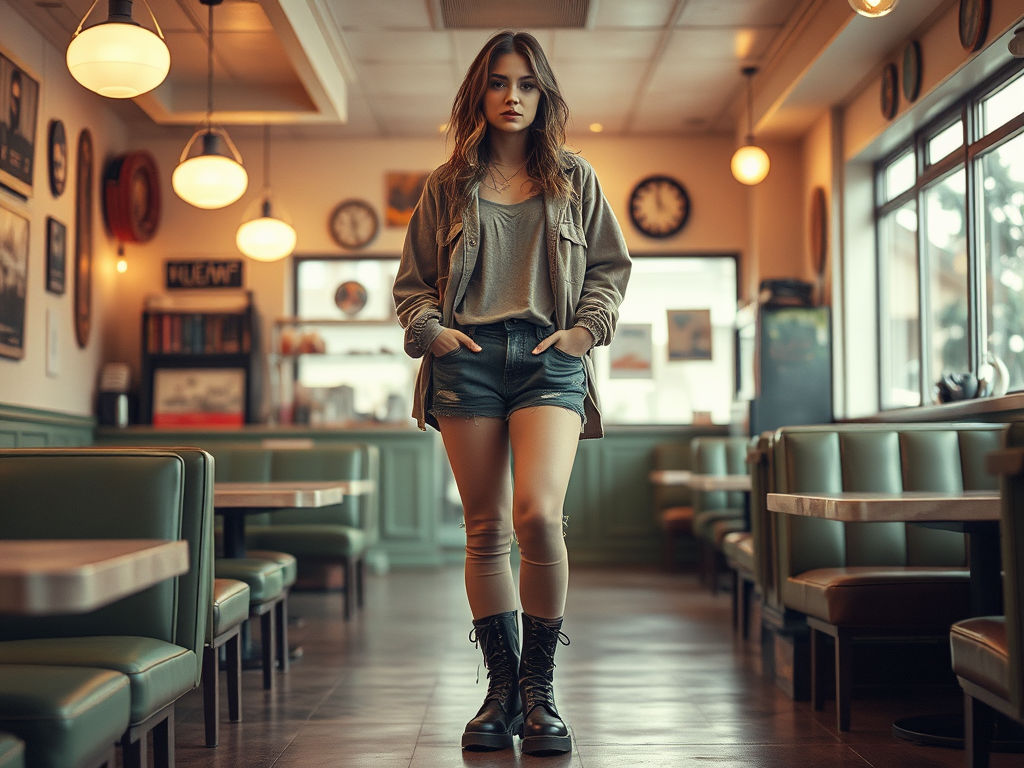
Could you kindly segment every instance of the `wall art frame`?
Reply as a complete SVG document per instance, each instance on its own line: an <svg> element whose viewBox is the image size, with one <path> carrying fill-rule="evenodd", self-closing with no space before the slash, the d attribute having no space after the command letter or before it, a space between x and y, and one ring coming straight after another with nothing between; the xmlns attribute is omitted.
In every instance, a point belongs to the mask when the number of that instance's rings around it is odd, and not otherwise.
<svg viewBox="0 0 1024 768"><path fill-rule="evenodd" d="M25 198L32 197L36 137L40 96L40 80L10 54L0 47L0 183Z"/></svg>
<svg viewBox="0 0 1024 768"><path fill-rule="evenodd" d="M52 217L47 217L46 263L46 291L62 296L65 292L66 278L67 226Z"/></svg>
<svg viewBox="0 0 1024 768"><path fill-rule="evenodd" d="M0 356L22 360L24 356L30 234L30 219L26 214L0 202L0 262L5 266L0 272Z"/></svg>

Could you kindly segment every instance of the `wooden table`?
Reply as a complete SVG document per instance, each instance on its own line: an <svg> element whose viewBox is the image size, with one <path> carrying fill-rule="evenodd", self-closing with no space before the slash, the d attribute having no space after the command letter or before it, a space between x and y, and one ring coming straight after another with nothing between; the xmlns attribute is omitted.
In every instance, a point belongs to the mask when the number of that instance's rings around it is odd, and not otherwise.
<svg viewBox="0 0 1024 768"><path fill-rule="evenodd" d="M346 496L367 494L374 490L376 484L371 480L353 480L351 481L303 482L280 481L235 483L231 482L215 483L214 494L215 512L224 518L224 555L229 558L240 558L245 556L245 515L284 509L299 508L318 508L341 503Z"/></svg>
<svg viewBox="0 0 1024 768"><path fill-rule="evenodd" d="M691 489L704 492L718 491L749 492L751 488L751 477L747 474L721 475L691 474L688 484Z"/></svg>
<svg viewBox="0 0 1024 768"><path fill-rule="evenodd" d="M649 473L649 478L650 482L656 485L667 486L684 486L688 485L693 472L689 470L654 470Z"/></svg>
<svg viewBox="0 0 1024 768"><path fill-rule="evenodd" d="M905 522L969 534L971 595L971 612L973 616L1001 614L1003 610L999 526L1001 501L998 491L969 491L961 493L909 492L897 493L852 492L828 494L767 494L767 508L773 512L845 522ZM963 715L923 715L896 720L893 725L893 735L917 743L963 748ZM998 751L1016 751L1017 745L996 743L993 748Z"/></svg>
<svg viewBox="0 0 1024 768"><path fill-rule="evenodd" d="M99 608L189 570L188 541L168 541L144 539L56 540L0 540L0 615L55 615L85 613Z"/></svg>

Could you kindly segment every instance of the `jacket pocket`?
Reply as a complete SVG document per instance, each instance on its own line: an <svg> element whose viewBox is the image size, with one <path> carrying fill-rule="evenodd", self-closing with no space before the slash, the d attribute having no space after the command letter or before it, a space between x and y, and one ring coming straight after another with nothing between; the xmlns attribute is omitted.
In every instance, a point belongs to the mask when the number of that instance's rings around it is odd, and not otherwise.
<svg viewBox="0 0 1024 768"><path fill-rule="evenodd" d="M447 229L439 228L436 233L436 240L438 245L447 246L451 244L458 235L462 232L463 226L461 220L452 223Z"/></svg>
<svg viewBox="0 0 1024 768"><path fill-rule="evenodd" d="M582 231L570 221L564 221L560 224L558 248L559 258L563 266L564 279L576 286L580 286L584 279L586 268L586 257L587 241Z"/></svg>

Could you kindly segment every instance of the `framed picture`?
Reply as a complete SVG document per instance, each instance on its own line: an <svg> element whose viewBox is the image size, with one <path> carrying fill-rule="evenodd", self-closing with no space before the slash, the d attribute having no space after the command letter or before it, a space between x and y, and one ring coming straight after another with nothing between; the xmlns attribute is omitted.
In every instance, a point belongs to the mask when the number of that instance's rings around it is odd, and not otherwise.
<svg viewBox="0 0 1024 768"><path fill-rule="evenodd" d="M639 378L653 378L653 365L652 324L619 324L609 349L610 363L610 379Z"/></svg>
<svg viewBox="0 0 1024 768"><path fill-rule="evenodd" d="M385 198L386 202L385 215L386 225L390 227L400 227L407 226L411 218L412 213L421 195L429 174L424 172L392 172L385 174Z"/></svg>
<svg viewBox="0 0 1024 768"><path fill-rule="evenodd" d="M712 335L711 312L708 308L699 310L667 310L668 328L668 361L683 361L712 360Z"/></svg>
<svg viewBox="0 0 1024 768"><path fill-rule="evenodd" d="M27 281L29 246L29 218L0 204L0 355L22 360L24 353Z"/></svg>
<svg viewBox="0 0 1024 768"><path fill-rule="evenodd" d="M34 166L34 154L39 97L39 82L20 65L0 50L0 183L26 197L31 197Z"/></svg>
<svg viewBox="0 0 1024 768"><path fill-rule="evenodd" d="M67 142L65 128L63 122L59 120L53 120L50 124L48 143L48 171L51 193L55 198L59 198L65 190L68 167Z"/></svg>
<svg viewBox="0 0 1024 768"><path fill-rule="evenodd" d="M154 426L179 427L186 426L219 427L239 427L244 424L246 395L246 372L244 368L157 368L153 374L153 395L152 422Z"/></svg>
<svg viewBox="0 0 1024 768"><path fill-rule="evenodd" d="M65 291L67 231L66 225L48 216L47 224L46 261L47 267L46 290L59 295L63 295Z"/></svg>

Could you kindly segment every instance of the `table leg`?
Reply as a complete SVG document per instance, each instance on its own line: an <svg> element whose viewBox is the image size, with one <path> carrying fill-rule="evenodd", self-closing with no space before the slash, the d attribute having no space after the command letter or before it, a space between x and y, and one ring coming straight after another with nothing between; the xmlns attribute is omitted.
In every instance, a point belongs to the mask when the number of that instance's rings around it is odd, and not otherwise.
<svg viewBox="0 0 1024 768"><path fill-rule="evenodd" d="M245 535L245 514L238 512L225 510L222 514L223 518L223 540L225 557L230 559L246 557Z"/></svg>

